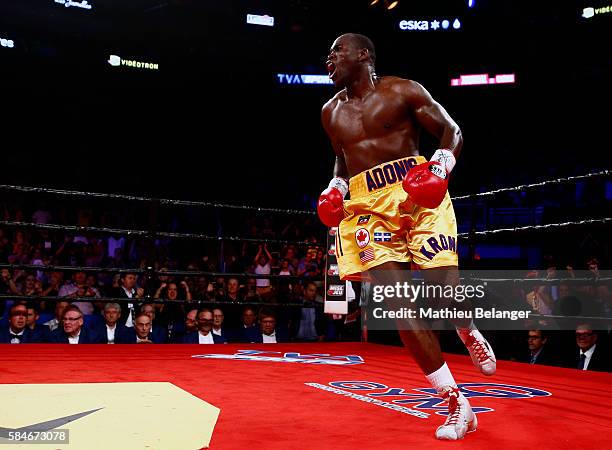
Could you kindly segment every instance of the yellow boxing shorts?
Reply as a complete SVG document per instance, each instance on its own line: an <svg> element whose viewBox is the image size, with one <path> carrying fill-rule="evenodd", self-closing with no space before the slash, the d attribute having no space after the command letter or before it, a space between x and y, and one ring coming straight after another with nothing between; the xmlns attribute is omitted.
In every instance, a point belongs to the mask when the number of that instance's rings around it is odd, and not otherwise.
<svg viewBox="0 0 612 450"><path fill-rule="evenodd" d="M361 273L387 262L411 262L422 269L458 265L457 246L457 230L455 214L448 192L440 205L435 209L429 209L413 204L402 187L402 181L409 169L426 161L423 156L415 156L384 163L352 177L349 182L350 200L344 202L345 217L340 224L336 236L336 253L340 279L359 279Z"/></svg>

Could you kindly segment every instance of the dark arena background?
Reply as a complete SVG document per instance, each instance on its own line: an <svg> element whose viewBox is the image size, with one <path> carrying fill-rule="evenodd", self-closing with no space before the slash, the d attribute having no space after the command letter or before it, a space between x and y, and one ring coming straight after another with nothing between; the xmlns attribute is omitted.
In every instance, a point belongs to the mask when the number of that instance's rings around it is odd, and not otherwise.
<svg viewBox="0 0 612 450"><path fill-rule="evenodd" d="M0 2L0 275L0 344L0 442L8 448L115 449L440 448L605 448L612 428L607 398L610 385L612 313L612 149L610 145L610 108L612 0L541 1L443 0L5 0ZM476 322L498 358L495 376L480 374L453 326L432 325L460 390L478 417L478 429L458 442L438 442L433 432L446 420L450 406L430 384L395 330L372 322L372 279L344 283L337 275L337 237L317 218L317 201L333 175L334 153L321 124L321 108L337 91L327 74L326 60L336 37L348 32L366 34L376 45L376 73L419 81L460 126L465 141L448 186L457 220L456 251L464 285L488 280L486 300L498 310L529 310L529 320ZM418 147L428 160L440 144L423 130ZM454 245L440 237L430 253Z"/></svg>

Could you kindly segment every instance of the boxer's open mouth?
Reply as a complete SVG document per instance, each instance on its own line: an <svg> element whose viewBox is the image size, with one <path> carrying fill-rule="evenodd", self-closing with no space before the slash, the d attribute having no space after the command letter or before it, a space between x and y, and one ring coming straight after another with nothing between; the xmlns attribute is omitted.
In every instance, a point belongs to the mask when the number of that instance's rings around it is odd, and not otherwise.
<svg viewBox="0 0 612 450"><path fill-rule="evenodd" d="M333 78L336 72L336 67L333 62L328 61L327 63L327 67L328 73L330 79L334 79Z"/></svg>

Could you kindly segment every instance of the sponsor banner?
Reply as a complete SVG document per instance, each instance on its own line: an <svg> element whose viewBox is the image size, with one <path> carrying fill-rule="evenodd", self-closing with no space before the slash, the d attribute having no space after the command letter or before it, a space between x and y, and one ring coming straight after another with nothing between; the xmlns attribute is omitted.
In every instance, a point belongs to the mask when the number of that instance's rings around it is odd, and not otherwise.
<svg viewBox="0 0 612 450"><path fill-rule="evenodd" d="M291 74L277 73L277 80L278 84L285 85L332 85L333 81L329 77L328 75L308 74Z"/></svg>
<svg viewBox="0 0 612 450"><path fill-rule="evenodd" d="M92 5L86 0L79 1L69 0L54 0L54 3L62 6L66 8L68 8L72 7L81 9L86 10L90 10L92 9Z"/></svg>
<svg viewBox="0 0 612 450"><path fill-rule="evenodd" d="M249 24L265 26L274 27L274 17L266 15L247 14L246 23Z"/></svg>
<svg viewBox="0 0 612 450"><path fill-rule="evenodd" d="M144 62L123 58L117 55L110 55L108 60L108 64L114 67L128 67L136 69L151 70L159 71L159 64L151 62Z"/></svg>
<svg viewBox="0 0 612 450"><path fill-rule="evenodd" d="M370 381L333 381L326 385L318 383L304 383L308 386L338 395L368 403L372 405L385 408L422 419L427 419L431 414L448 415L448 406L433 388L420 388L408 390L397 387L390 387L381 383ZM463 383L457 385L466 398L524 399L552 396L550 392L531 387L515 385L492 383ZM482 406L472 406L474 413L494 412L493 408Z"/></svg>
<svg viewBox="0 0 612 450"><path fill-rule="evenodd" d="M348 300L346 294L346 282L341 280L340 281L338 264L336 252L336 244L337 228L330 228L328 231L327 241L328 255L326 260L325 281L325 295L324 312L331 314L348 314Z"/></svg>
<svg viewBox="0 0 612 450"><path fill-rule="evenodd" d="M462 24L459 18L450 19L444 18L436 18L432 20L420 18L417 19L401 20L398 25L401 31L417 31L415 32L432 31L461 30Z"/></svg>
<svg viewBox="0 0 612 450"><path fill-rule="evenodd" d="M357 355L341 355L319 354L309 355L311 354L302 354L298 352L280 352L256 350L239 350L233 354L206 354L192 355L193 358L206 359L217 359L247 361L272 362L335 365L349 365L362 364L365 362L363 358Z"/></svg>

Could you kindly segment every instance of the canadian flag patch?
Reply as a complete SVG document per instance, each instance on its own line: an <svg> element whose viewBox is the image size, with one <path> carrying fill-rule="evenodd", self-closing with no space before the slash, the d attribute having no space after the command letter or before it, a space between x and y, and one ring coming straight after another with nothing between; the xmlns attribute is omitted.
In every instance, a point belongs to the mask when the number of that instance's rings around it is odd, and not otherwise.
<svg viewBox="0 0 612 450"><path fill-rule="evenodd" d="M370 240L370 233L365 228L361 228L356 231L355 236L356 242L359 248L363 248L367 246L369 244Z"/></svg>

